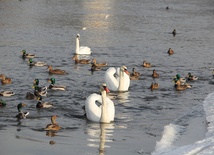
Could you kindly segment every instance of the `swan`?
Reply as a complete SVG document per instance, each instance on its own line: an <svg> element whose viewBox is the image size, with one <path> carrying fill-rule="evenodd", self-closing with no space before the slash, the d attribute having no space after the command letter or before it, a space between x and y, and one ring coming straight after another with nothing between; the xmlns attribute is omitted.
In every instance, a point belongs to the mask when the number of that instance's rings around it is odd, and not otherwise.
<svg viewBox="0 0 214 155"><path fill-rule="evenodd" d="M91 49L89 47L85 46L80 46L80 36L81 35L77 34L76 39L76 54L87 54L85 55L90 54L91 54Z"/></svg>
<svg viewBox="0 0 214 155"><path fill-rule="evenodd" d="M129 75L130 75L129 71L128 71L126 66L121 66L121 67L117 69L117 72L116 69L114 67L110 67L105 73L105 81L109 89L113 91L120 91L118 92L128 91L130 84L130 79Z"/></svg>
<svg viewBox="0 0 214 155"><path fill-rule="evenodd" d="M89 96L86 100L85 104L85 108L87 119L94 122L109 123L112 121L114 121L115 111L114 103L106 96L106 92L107 94L109 91L105 83L101 85L100 88L101 95L94 93ZM100 103L102 105L98 106L96 103L96 101Z"/></svg>

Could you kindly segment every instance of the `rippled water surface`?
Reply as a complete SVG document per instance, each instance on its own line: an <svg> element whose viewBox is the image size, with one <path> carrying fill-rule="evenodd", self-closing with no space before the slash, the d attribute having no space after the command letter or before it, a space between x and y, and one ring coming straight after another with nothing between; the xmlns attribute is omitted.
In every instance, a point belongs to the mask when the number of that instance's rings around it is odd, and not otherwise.
<svg viewBox="0 0 214 155"><path fill-rule="evenodd" d="M210 68L214 67L213 62L214 19L213 0L207 0L152 0L140 0L128 1L118 0L100 1L94 0L90 1L80 0L73 1L59 0L48 0L44 1L28 0L6 1L0 0L0 72L12 78L13 83L9 85L0 85L0 90L12 90L17 94L11 97L0 97L7 102L7 106L0 109L0 149L2 154L47 154L83 154L87 155L92 154L150 154L155 148L156 143L161 137L164 126L173 123L188 126L187 120L204 116L202 105L203 101L207 94L213 91L212 72ZM132 81L128 92L120 94L118 99L114 100L116 112L115 121L110 124L91 123L85 119L82 107L87 97L91 94L99 91L99 85L104 82L104 74L107 67L92 74L89 70L91 65L76 65L71 58L75 51L75 39L79 32L81 39L79 44L91 47L93 54L87 58L96 58L98 62L108 62L109 66L118 67L125 64L131 73L133 67L142 74L139 80ZM49 91L47 96L42 100L52 102L56 108L37 110L35 106L37 101L25 99L25 93L32 91L32 85L35 78L40 79L40 84L48 86L48 80L51 76L56 79L56 83L67 86L67 91ZM33 61L42 61L54 67L66 70L69 75L49 75L46 67L35 67L29 68L27 61L22 59L20 51L23 49L38 56ZM180 92L174 90L172 79L177 73L184 77L189 71L199 77L198 82L189 82L193 85L192 89ZM56 114L60 117L56 120L63 129L53 135L44 131L45 126L50 123L50 116ZM20 121L15 118L17 111L16 107L21 102L28 104L23 110L30 111L29 118ZM160 83L160 88L155 91L150 91L149 87L152 82ZM151 76L153 68L160 74L160 78L154 80ZM142 64L145 59L153 65L150 69L143 68ZM168 56L167 52L170 47L175 51L174 55ZM178 34L174 37L171 33L174 28ZM50 145L49 141L54 141L55 145ZM168 5L170 10L165 10Z"/></svg>

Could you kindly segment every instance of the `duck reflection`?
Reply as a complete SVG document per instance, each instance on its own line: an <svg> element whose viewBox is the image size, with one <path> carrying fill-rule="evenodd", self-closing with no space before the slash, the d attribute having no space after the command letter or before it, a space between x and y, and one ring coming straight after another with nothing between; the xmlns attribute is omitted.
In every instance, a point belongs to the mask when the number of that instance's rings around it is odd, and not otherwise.
<svg viewBox="0 0 214 155"><path fill-rule="evenodd" d="M104 155L105 153L105 148L111 146L106 145L106 142L112 142L111 137L113 137L114 124L112 123L109 124L105 123L96 124L94 123L90 123L88 127L86 133L87 134L91 137L89 139L88 137L89 144L88 142L88 146L93 147L98 147L99 153L99 155ZM98 142L99 144L99 145L97 144Z"/></svg>

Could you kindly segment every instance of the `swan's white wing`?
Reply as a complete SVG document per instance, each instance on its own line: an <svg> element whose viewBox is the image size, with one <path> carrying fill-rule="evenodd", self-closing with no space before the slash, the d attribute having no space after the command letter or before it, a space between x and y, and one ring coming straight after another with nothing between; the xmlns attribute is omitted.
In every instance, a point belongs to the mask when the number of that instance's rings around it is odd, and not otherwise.
<svg viewBox="0 0 214 155"><path fill-rule="evenodd" d="M116 69L112 67L110 67L110 69L109 67L105 73L105 82L108 88L113 91L117 91L119 85L119 81L118 77L117 80L114 76L115 72L116 74Z"/></svg>
<svg viewBox="0 0 214 155"><path fill-rule="evenodd" d="M112 101L107 97L106 96L107 110L108 116L110 120L110 121L114 121L115 113L115 107L113 101Z"/></svg>
<svg viewBox="0 0 214 155"><path fill-rule="evenodd" d="M123 91L128 91L130 84L130 79L129 74L128 76L125 72L124 77L124 86L125 90Z"/></svg>
<svg viewBox="0 0 214 155"><path fill-rule="evenodd" d="M91 54L91 49L89 47L85 46L82 46L78 49L80 50L76 53L79 54Z"/></svg>
<svg viewBox="0 0 214 155"><path fill-rule="evenodd" d="M86 99L85 104L85 109L87 118L91 121L95 122L99 122L101 117L101 108L97 106L95 102L97 101L101 103L102 102L102 98L101 95L95 94L96 93L92 94Z"/></svg>

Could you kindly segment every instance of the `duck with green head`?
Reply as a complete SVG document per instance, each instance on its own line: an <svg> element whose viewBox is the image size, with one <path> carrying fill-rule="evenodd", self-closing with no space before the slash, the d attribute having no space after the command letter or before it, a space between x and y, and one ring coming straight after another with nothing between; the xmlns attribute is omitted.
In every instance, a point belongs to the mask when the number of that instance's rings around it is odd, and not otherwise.
<svg viewBox="0 0 214 155"><path fill-rule="evenodd" d="M56 82L55 78L52 78L48 80L50 83L51 81L51 83L48 88L54 90L65 90L66 88L66 86L56 85L55 84L55 80Z"/></svg>
<svg viewBox="0 0 214 155"><path fill-rule="evenodd" d="M23 107L27 105L23 103L19 103L17 106L17 109L19 113L15 116L19 119L27 118L25 117L30 114L28 113L30 112L25 111L27 112L23 112L22 110L22 106Z"/></svg>
<svg viewBox="0 0 214 155"><path fill-rule="evenodd" d="M46 96L47 94L47 87L45 86L39 87L39 79L35 79L34 82L33 86L32 86L34 89L34 94L38 94L42 96Z"/></svg>
<svg viewBox="0 0 214 155"><path fill-rule="evenodd" d="M22 50L21 53L22 53L22 57L23 59L28 58L34 58L35 56L35 54L30 54L26 53L26 50Z"/></svg>
<svg viewBox="0 0 214 155"><path fill-rule="evenodd" d="M5 107L6 105L6 101L2 100L0 100L0 107Z"/></svg>
<svg viewBox="0 0 214 155"><path fill-rule="evenodd" d="M40 109L43 108L49 108L54 107L52 106L54 105L49 102L42 102L42 96L38 96L38 99L37 97L38 102L36 106L36 108Z"/></svg>
<svg viewBox="0 0 214 155"><path fill-rule="evenodd" d="M28 62L30 67L35 66L39 67L46 66L46 63L44 62L36 62L32 60L34 59L30 58L29 58Z"/></svg>

